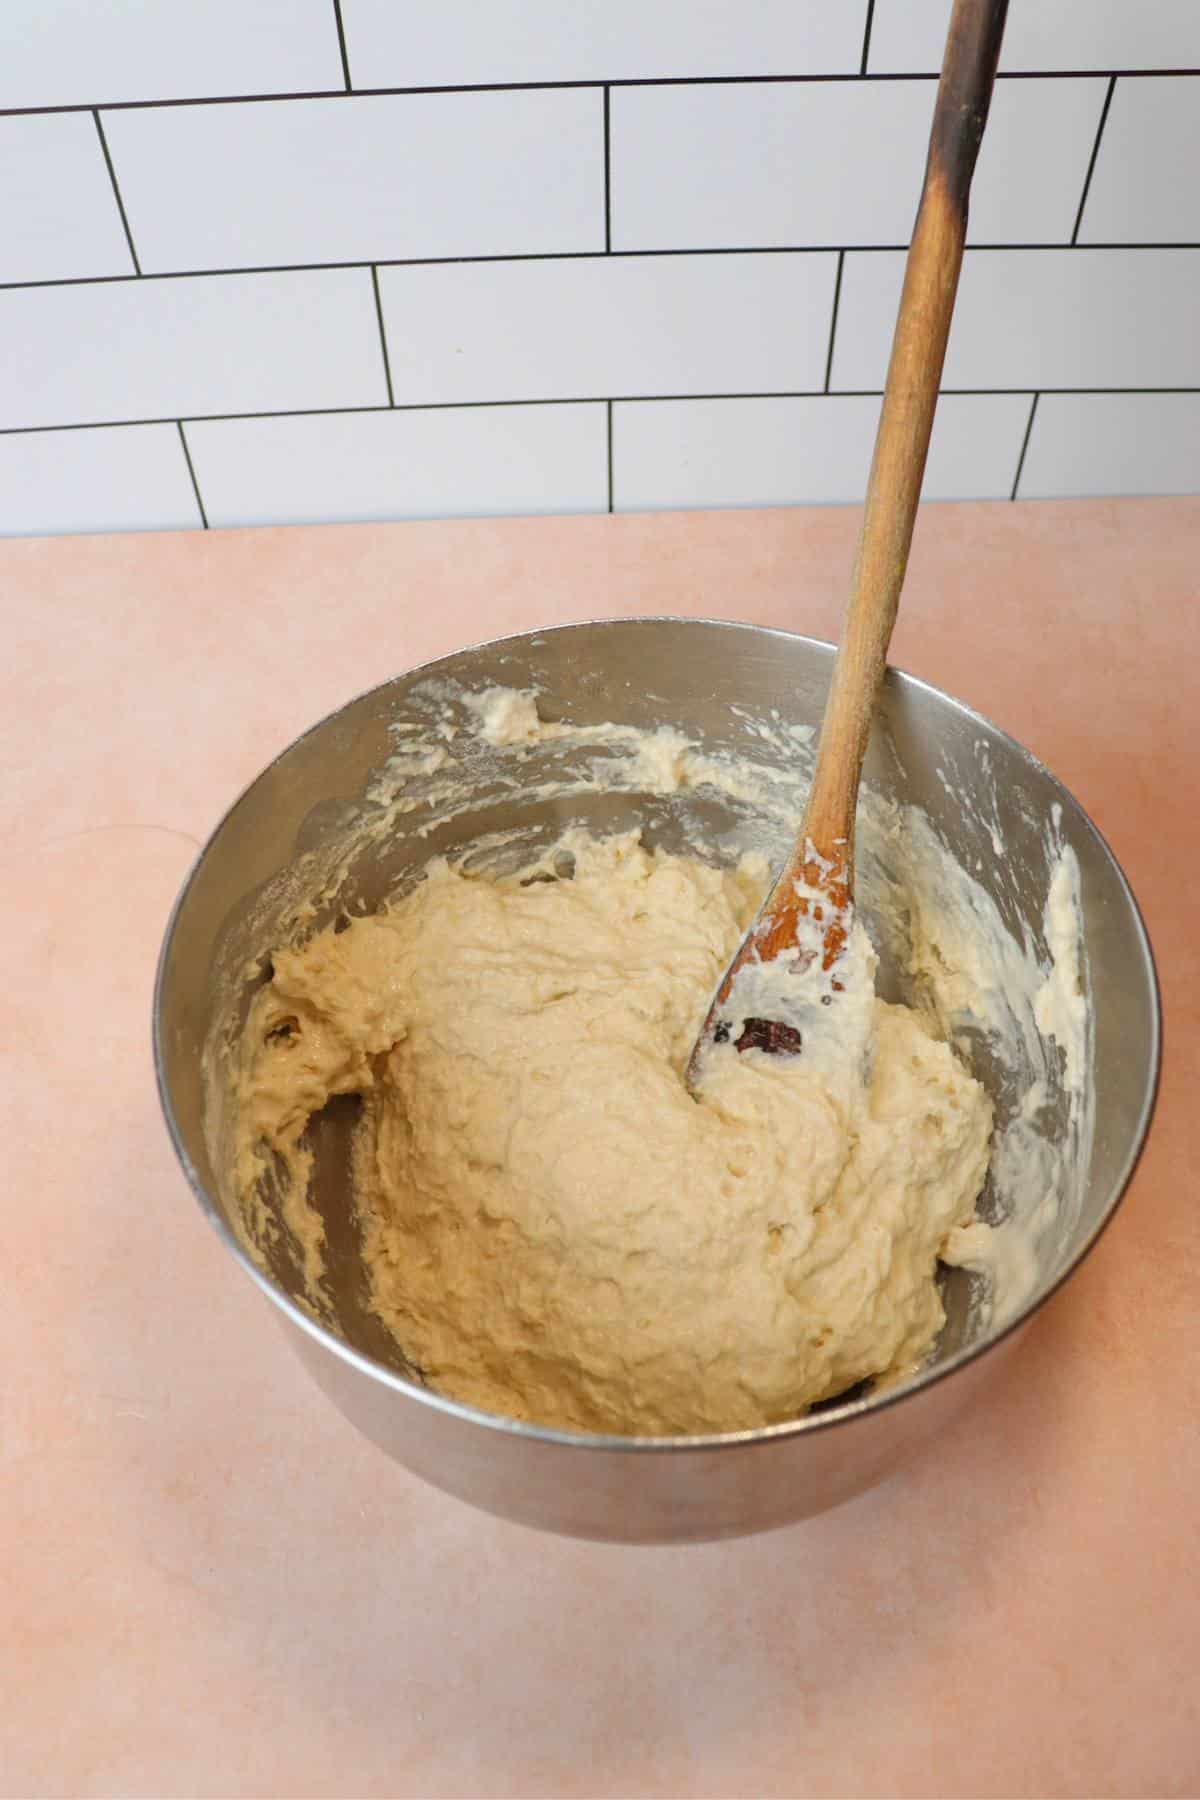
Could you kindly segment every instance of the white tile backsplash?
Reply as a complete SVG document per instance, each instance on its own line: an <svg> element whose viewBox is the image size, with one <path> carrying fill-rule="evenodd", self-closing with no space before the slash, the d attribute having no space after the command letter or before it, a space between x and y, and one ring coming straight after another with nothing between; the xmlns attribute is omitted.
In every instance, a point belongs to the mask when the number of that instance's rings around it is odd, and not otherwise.
<svg viewBox="0 0 1200 1800"><path fill-rule="evenodd" d="M1030 498L1200 492L1200 394L1079 394L1047 394L1040 397L1022 473L1017 497Z"/></svg>
<svg viewBox="0 0 1200 1800"><path fill-rule="evenodd" d="M1065 77L1035 81L1002 82L996 87L970 197L968 244L1069 243L1108 87L1103 77ZM908 243L907 231L898 241Z"/></svg>
<svg viewBox="0 0 1200 1800"><path fill-rule="evenodd" d="M1079 242L1200 242L1200 76L1117 81L1081 224Z"/></svg>
<svg viewBox="0 0 1200 1800"><path fill-rule="evenodd" d="M103 116L133 238L144 271L326 262L602 251L605 246L603 96L594 88L538 91L368 97L125 110Z"/></svg>
<svg viewBox="0 0 1200 1800"><path fill-rule="evenodd" d="M492 407L196 422L185 428L210 525L421 518L431 516L591 512L607 510L607 408L595 404Z"/></svg>
<svg viewBox="0 0 1200 1800"><path fill-rule="evenodd" d="M0 291L0 343L7 347L0 368L0 428L243 412L385 404L387 398L370 271L355 269L143 280Z"/></svg>
<svg viewBox="0 0 1200 1800"><path fill-rule="evenodd" d="M126 528L248 521L852 500L862 493L919 186L950 0L438 0L64 0L0 1L0 530ZM976 498L1020 494L1191 491L1196 485L1200 251L1200 0L1014 0L974 190L966 256L925 495Z"/></svg>
<svg viewBox="0 0 1200 1800"><path fill-rule="evenodd" d="M613 408L614 504L617 510L860 502L865 491L880 403L878 397L817 397L618 402ZM927 499L1008 498L1029 414L1029 396L944 396L937 411L923 493Z"/></svg>
<svg viewBox="0 0 1200 1800"><path fill-rule="evenodd" d="M822 385L837 257L831 253L618 257L381 268L380 284L396 404L555 399L808 389Z"/></svg>
<svg viewBox="0 0 1200 1800"><path fill-rule="evenodd" d="M1195 0L1014 0L1009 12L1000 62L1001 72L1200 68L1200 9ZM940 67L951 0L875 0L868 68L870 73L936 72Z"/></svg>
<svg viewBox="0 0 1200 1800"><path fill-rule="evenodd" d="M858 73L864 34L867 0L743 0L736 7L723 0L478 0L341 0L353 86L412 86L579 80L596 81L750 75Z"/></svg>
<svg viewBox="0 0 1200 1800"><path fill-rule="evenodd" d="M88 113L0 116L0 283L51 280L132 273L133 266L94 119Z"/></svg>
<svg viewBox="0 0 1200 1800"><path fill-rule="evenodd" d="M614 249L707 248L721 246L907 244L917 206L936 86L931 81L687 85L614 89L611 101L611 198ZM1100 77L1005 84L996 95L971 206L971 241L1069 242L1107 84Z"/></svg>
<svg viewBox="0 0 1200 1800"><path fill-rule="evenodd" d="M3 0L3 24L0 30L0 107L52 107L194 97L341 89L344 84L332 0Z"/></svg>
<svg viewBox="0 0 1200 1800"><path fill-rule="evenodd" d="M1134 250L974 250L965 255L943 378L946 389L1013 388L1164 387L1200 385L1200 334L1196 326L1200 273L1200 249ZM835 388L877 389L884 379L905 261L902 252L859 252L846 255L840 298L832 383Z"/></svg>
<svg viewBox="0 0 1200 1800"><path fill-rule="evenodd" d="M172 423L94 429L24 432L0 436L0 535L198 528L202 522L177 429Z"/></svg>

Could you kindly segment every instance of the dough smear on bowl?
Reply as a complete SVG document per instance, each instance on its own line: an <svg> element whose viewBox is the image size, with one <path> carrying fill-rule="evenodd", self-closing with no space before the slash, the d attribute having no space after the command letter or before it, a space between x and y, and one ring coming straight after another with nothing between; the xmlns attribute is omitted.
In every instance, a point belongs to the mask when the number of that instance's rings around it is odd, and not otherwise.
<svg viewBox="0 0 1200 1800"><path fill-rule="evenodd" d="M302 1196L312 1170L306 1124L332 1095L363 1096L353 1166L373 1308L432 1388L491 1412L567 1429L646 1435L732 1431L790 1419L869 1376L896 1380L920 1365L944 1321L935 1268L950 1235L970 1223L987 1170L993 1108L984 1090L918 1014L869 995L874 953L858 924L850 952L868 989L863 1042L853 1055L786 1058L716 1047L695 1100L682 1072L715 984L759 905L768 877L761 857L729 870L642 847L635 836L576 838L572 878L554 879L555 860L501 879L463 873L441 860L405 899L273 956L273 977L253 1000L237 1083L236 1174L244 1205L269 1166Z"/></svg>

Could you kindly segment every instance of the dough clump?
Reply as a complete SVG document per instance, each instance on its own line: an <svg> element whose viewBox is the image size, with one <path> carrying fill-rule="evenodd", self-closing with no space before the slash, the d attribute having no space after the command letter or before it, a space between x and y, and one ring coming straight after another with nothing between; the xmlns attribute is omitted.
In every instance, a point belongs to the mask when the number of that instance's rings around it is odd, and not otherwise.
<svg viewBox="0 0 1200 1800"><path fill-rule="evenodd" d="M253 1001L238 1075L237 1178L244 1207L269 1169L289 1186L292 1229L307 1216L319 1269L320 1217L303 1202L313 1162L304 1137L309 1119L335 1094L363 1096L353 1168L373 1308L432 1388L488 1411L567 1429L649 1435L730 1431L783 1421L869 1377L900 1378L920 1364L944 1320L934 1272L948 1235L971 1221L988 1162L992 1114L986 1093L915 1012L874 999L869 1055L842 1064L714 1049L697 1102L684 1086L683 1069L714 987L768 885L761 859L729 871L644 848L630 836L573 842L574 878L550 879L553 866L494 881L435 862L418 888L388 909L274 955L274 976Z"/></svg>

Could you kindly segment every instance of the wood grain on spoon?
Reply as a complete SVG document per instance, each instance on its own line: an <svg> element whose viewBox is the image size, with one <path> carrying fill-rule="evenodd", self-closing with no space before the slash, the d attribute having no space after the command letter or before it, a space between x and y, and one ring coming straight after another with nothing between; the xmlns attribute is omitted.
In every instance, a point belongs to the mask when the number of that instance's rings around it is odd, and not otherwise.
<svg viewBox="0 0 1200 1800"><path fill-rule="evenodd" d="M688 1083L695 1084L706 1046L732 1032L725 1012L739 971L749 962L766 963L802 948L797 975L818 959L829 978L827 1002L840 990L836 970L848 939L853 914L855 813L874 703L882 679L908 559L963 253L970 187L992 92L1008 0L955 0L936 99L923 188L907 262L845 619L827 701L809 800L794 848L721 983L688 1065ZM750 1017L741 1025L736 1048L791 1052L802 1050L801 1033L783 1019ZM813 949L812 925L819 928L820 952Z"/></svg>

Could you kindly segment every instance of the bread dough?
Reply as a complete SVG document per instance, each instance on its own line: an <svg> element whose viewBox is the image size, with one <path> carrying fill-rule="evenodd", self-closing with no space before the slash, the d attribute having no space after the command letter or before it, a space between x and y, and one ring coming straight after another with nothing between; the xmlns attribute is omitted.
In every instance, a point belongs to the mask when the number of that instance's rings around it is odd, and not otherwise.
<svg viewBox="0 0 1200 1800"><path fill-rule="evenodd" d="M970 1223L987 1168L992 1114L985 1091L915 1012L867 997L867 1041L839 1055L781 1058L717 1047L694 1100L682 1072L714 987L768 885L761 857L729 870L647 849L628 836L572 842L573 879L554 879L555 862L501 880L470 876L438 861L415 891L389 909L275 954L272 980L254 998L238 1078L236 1177L245 1205L268 1166L302 1199L312 1166L304 1135L309 1118L337 1093L363 1096L354 1177L373 1307L433 1388L491 1412L569 1429L653 1435L727 1431L787 1420L866 1377L900 1378L921 1363L944 1320L934 1270L949 1234ZM868 986L875 959L859 924L851 948ZM320 1219L297 1201L288 1218L320 1237Z"/></svg>

